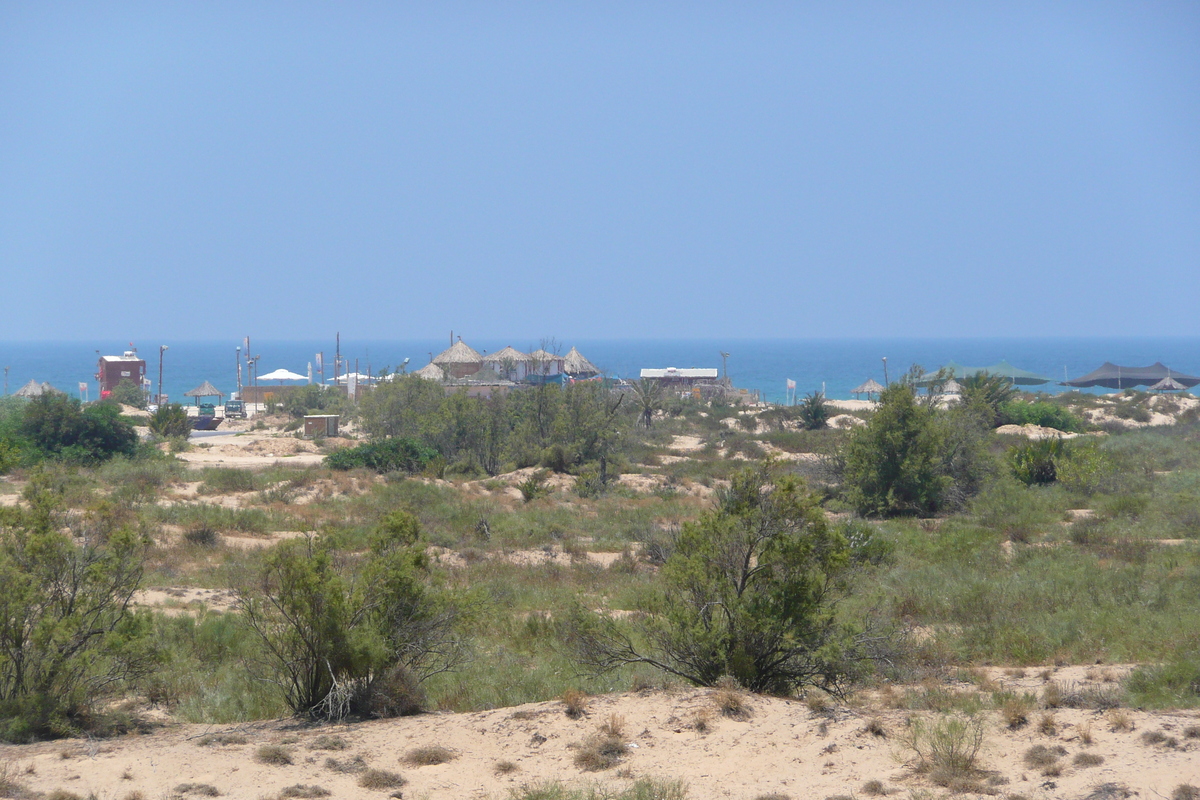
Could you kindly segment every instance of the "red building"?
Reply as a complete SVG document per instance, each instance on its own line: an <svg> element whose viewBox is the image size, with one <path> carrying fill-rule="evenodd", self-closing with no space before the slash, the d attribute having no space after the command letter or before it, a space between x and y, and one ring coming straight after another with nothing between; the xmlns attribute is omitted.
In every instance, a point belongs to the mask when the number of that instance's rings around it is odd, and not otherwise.
<svg viewBox="0 0 1200 800"><path fill-rule="evenodd" d="M120 356L102 356L98 363L98 370L95 377L99 383L101 398L106 398L122 381L129 381L140 390L146 375L146 361L138 356L135 348L126 351Z"/></svg>

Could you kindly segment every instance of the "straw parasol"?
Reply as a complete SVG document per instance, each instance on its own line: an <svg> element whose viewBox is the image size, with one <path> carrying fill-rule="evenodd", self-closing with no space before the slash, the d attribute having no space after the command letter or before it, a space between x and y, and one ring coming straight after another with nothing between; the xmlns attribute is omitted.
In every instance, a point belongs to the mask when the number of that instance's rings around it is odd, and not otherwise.
<svg viewBox="0 0 1200 800"><path fill-rule="evenodd" d="M460 339L456 343L433 358L433 363L446 369L452 377L458 378L466 376L478 371L483 365L483 356Z"/></svg>
<svg viewBox="0 0 1200 800"><path fill-rule="evenodd" d="M197 399L196 401L199 405L199 398L215 396L222 399L225 395L210 382L206 380L203 384L191 390L184 393L184 397L193 397Z"/></svg>
<svg viewBox="0 0 1200 800"><path fill-rule="evenodd" d="M1187 387L1168 375L1168 376L1159 381L1150 387L1150 391L1155 392L1175 392L1185 390Z"/></svg>
<svg viewBox="0 0 1200 800"><path fill-rule="evenodd" d="M564 370L568 375L575 376L591 377L600 374L599 369L586 358L573 346L567 354L564 363Z"/></svg>
<svg viewBox="0 0 1200 800"><path fill-rule="evenodd" d="M32 398L40 396L44 394L57 393L62 393L47 382L40 383L35 380L31 380L15 392L15 396L26 398Z"/></svg>
<svg viewBox="0 0 1200 800"><path fill-rule="evenodd" d="M443 382L446 378L446 372L442 367L432 362L424 367L411 373L413 375L428 380Z"/></svg>
<svg viewBox="0 0 1200 800"><path fill-rule="evenodd" d="M857 395L866 394L869 401L871 398L871 394L878 394L883 391L885 387L881 385L873 379L869 379L864 383L852 390L852 394Z"/></svg>

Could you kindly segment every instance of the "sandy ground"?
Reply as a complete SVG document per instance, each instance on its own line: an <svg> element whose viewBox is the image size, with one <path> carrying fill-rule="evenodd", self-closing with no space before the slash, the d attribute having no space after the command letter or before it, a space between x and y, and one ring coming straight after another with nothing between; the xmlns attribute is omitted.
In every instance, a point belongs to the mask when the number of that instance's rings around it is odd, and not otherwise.
<svg viewBox="0 0 1200 800"><path fill-rule="evenodd" d="M16 781L36 791L66 790L81 796L122 799L140 791L145 798L167 797L182 784L208 785L227 798L278 798L287 786L320 786L337 798L505 798L512 789L553 779L574 785L596 783L617 789L628 785L632 776L684 780L691 800L771 797L799 799L863 795L867 781L879 781L888 793L906 798L932 788L929 798L947 795L916 770L916 756L904 743L910 711L833 708L813 711L803 701L747 696L745 717L723 716L711 690L687 689L615 694L591 698L582 718L570 719L559 701L465 714L436 714L347 725L309 726L290 721L227 726L169 725L155 733L104 740L72 740L0 748L0 761ZM1119 716L1084 710L1054 709L1054 729L1046 734L1038 721L1011 731L988 712L979 779L998 797L1086 798L1100 786L1110 785L1108 797L1168 797L1179 784L1200 785L1199 741L1182 732L1200 721L1200 714L1121 711L1131 728L1113 724ZM622 729L628 741L618 766L590 773L575 764L581 742L611 719ZM406 782L398 794L359 787L360 773L337 771L359 758L370 768L399 773ZM1022 755L1034 745L1063 749L1056 774L1024 764ZM413 748L446 747L454 758L447 763L415 767L404 760ZM283 745L292 764L260 764L255 753L264 744ZM1032 668L1020 679L997 678L1035 691L1047 685ZM1157 744L1142 739L1150 731L1174 738ZM1080 752L1100 758L1091 766L1075 764ZM1055 672L1055 679L1066 682L1071 668ZM194 788L188 797L213 792Z"/></svg>
<svg viewBox="0 0 1200 800"><path fill-rule="evenodd" d="M283 434L261 431L246 431L228 435L199 438L193 435L190 440L193 447L188 451L178 454L178 458L194 469L218 465L230 467L261 468L280 462L299 465L320 464L324 457L312 440L298 439L292 434Z"/></svg>

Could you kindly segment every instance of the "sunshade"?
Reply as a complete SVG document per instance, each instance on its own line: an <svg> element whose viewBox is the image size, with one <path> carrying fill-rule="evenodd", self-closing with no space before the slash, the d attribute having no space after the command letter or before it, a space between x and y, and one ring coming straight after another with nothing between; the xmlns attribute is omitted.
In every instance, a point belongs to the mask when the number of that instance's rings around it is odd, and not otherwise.
<svg viewBox="0 0 1200 800"><path fill-rule="evenodd" d="M1024 386L1045 384L1051 382L1050 378L1025 370L1017 368L1005 361L1001 361L989 366L979 367L966 366L950 361L941 368L949 373L949 377L960 381L978 374L985 374L1006 378L1011 384ZM928 385L934 382L932 374L927 374L923 380L919 381L920 385Z"/></svg>
<svg viewBox="0 0 1200 800"><path fill-rule="evenodd" d="M224 393L219 390L210 382L206 380L203 384L191 390L184 393L184 396L197 398L214 396L219 397L224 397Z"/></svg>
<svg viewBox="0 0 1200 800"><path fill-rule="evenodd" d="M1128 367L1105 362L1102 366L1090 373L1074 380L1064 381L1062 385L1083 388L1098 386L1115 389L1131 388L1137 386L1151 386L1168 377L1189 388L1200 384L1200 377L1188 375L1171 370L1160 362L1145 367Z"/></svg>
<svg viewBox="0 0 1200 800"><path fill-rule="evenodd" d="M307 380L307 376L297 374L284 369L279 369L272 372L258 376L258 380L274 381L295 380Z"/></svg>

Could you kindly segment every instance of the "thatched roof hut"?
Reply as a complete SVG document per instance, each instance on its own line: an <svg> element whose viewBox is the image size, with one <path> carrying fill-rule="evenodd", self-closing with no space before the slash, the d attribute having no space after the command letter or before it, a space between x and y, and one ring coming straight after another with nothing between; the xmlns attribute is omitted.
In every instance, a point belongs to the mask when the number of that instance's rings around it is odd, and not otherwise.
<svg viewBox="0 0 1200 800"><path fill-rule="evenodd" d="M436 355L433 360L434 364L445 367L452 377L459 378L475 373L482 367L484 357L460 339L449 348Z"/></svg>
<svg viewBox="0 0 1200 800"><path fill-rule="evenodd" d="M869 401L872 393L877 395L883 391L885 387L881 385L873 379L869 379L865 382L851 391L853 395L866 394Z"/></svg>
<svg viewBox="0 0 1200 800"><path fill-rule="evenodd" d="M31 380L15 392L15 396L27 398L34 398L44 394L57 393L62 394L60 391L47 382L40 383L35 380Z"/></svg>
<svg viewBox="0 0 1200 800"><path fill-rule="evenodd" d="M184 397L193 397L197 399L197 404L200 397L214 397L222 398L226 395L218 389L210 382L206 380L204 383L197 387L184 393Z"/></svg>
<svg viewBox="0 0 1200 800"><path fill-rule="evenodd" d="M586 358L573 346L565 357L563 372L574 377L592 377L600 374L599 369Z"/></svg>
<svg viewBox="0 0 1200 800"><path fill-rule="evenodd" d="M424 367L411 373L411 374L427 380L431 380L441 382L445 381L447 377L447 373L442 367L432 362Z"/></svg>
<svg viewBox="0 0 1200 800"><path fill-rule="evenodd" d="M509 361L516 363L529 363L532 359L530 355L517 350L511 346L507 346L502 349L493 353L483 356L482 361L486 364L500 364Z"/></svg>

